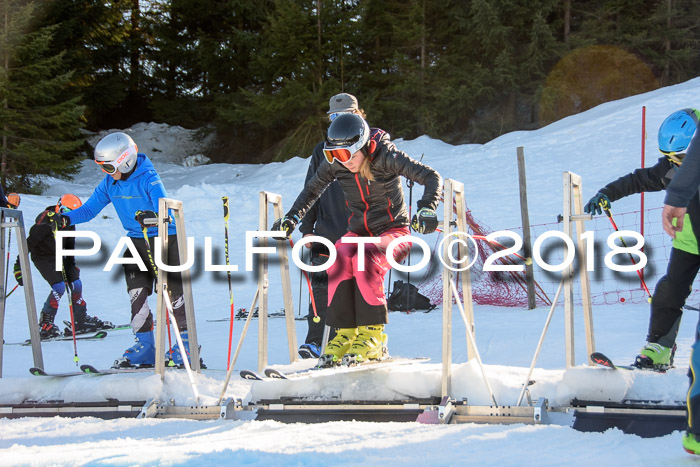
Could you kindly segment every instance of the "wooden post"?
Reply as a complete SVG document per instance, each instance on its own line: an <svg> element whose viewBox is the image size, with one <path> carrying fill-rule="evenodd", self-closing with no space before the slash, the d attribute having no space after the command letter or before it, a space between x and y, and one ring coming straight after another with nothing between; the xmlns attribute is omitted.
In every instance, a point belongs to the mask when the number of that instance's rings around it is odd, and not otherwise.
<svg viewBox="0 0 700 467"><path fill-rule="evenodd" d="M524 153L523 147L517 147L517 154L519 181L520 203L524 245L523 246L526 260L525 269L527 290L528 306L530 310L536 308L536 300L534 278L534 274L532 262L530 226L527 199L526 176Z"/></svg>
<svg viewBox="0 0 700 467"><path fill-rule="evenodd" d="M591 214L583 214L582 184L580 176L571 172L563 172L564 196L564 222L563 229L565 234L573 240L574 222L576 226L576 244L580 256L579 265L579 278L582 298L583 316L588 356L595 351L595 345L590 288L590 282L587 267L587 255L586 244L584 239L585 227L584 221L591 218ZM574 267L573 263L562 271L565 291L565 324L566 346L566 364L567 368L575 365L573 281L574 283ZM592 364L589 357L588 363Z"/></svg>
<svg viewBox="0 0 700 467"><path fill-rule="evenodd" d="M269 286L269 255L265 253L260 256L258 283L258 301L259 305L258 324L258 370L262 371L267 367L268 361L268 308ZM288 341L288 347L291 364L298 360L296 333L289 266L288 253L286 242L278 244L280 248L280 266L283 298ZM263 191L259 193L259 231L269 231L268 222L268 205L272 204L275 217L279 218L283 217L282 199L279 194ZM262 247L268 247L268 237L260 237L260 243ZM254 309L248 312L253 313Z"/></svg>

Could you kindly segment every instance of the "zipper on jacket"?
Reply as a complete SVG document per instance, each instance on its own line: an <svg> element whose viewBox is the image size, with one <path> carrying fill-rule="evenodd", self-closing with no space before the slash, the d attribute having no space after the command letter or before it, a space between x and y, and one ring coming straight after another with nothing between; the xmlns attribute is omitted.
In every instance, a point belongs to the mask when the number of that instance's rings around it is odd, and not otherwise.
<svg viewBox="0 0 700 467"><path fill-rule="evenodd" d="M391 204L391 200L388 196L387 199L388 203L387 212L391 221L393 222L394 220L394 218L391 212L392 202Z"/></svg>
<svg viewBox="0 0 700 467"><path fill-rule="evenodd" d="M359 178L358 174L355 174L356 183L357 183L359 190L360 195L362 200L365 205L365 209L363 213L363 215L364 225L366 229L370 236L374 236L368 226L367 219L367 215L369 207L369 206L364 196L361 184Z"/></svg>

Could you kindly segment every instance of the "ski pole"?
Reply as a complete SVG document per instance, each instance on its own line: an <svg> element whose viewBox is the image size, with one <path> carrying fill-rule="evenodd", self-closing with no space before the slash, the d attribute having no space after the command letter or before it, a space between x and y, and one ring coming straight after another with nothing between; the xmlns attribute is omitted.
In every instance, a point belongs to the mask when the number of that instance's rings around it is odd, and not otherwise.
<svg viewBox="0 0 700 467"><path fill-rule="evenodd" d="M173 307L167 291L164 287L161 293L163 293L164 301L170 322L171 320L174 330L178 346L179 346L181 355L184 355L183 361L195 398L196 403L200 404L200 395L198 391L185 347L181 337L173 311Z"/></svg>
<svg viewBox="0 0 700 467"><path fill-rule="evenodd" d="M320 318L317 313L317 311L311 283L310 279L307 273L302 268L302 271L306 279L310 295L312 305L312 309L314 314L314 318L312 319L314 323L319 323L321 319ZM289 242L291 247L295 247L291 238L289 238Z"/></svg>
<svg viewBox="0 0 700 467"><path fill-rule="evenodd" d="M4 297L6 298L8 297L18 288L19 284L16 284L12 290Z"/></svg>
<svg viewBox="0 0 700 467"><path fill-rule="evenodd" d="M234 309L234 300L233 296L230 270L227 270L228 287L229 291L230 305L230 317L229 340L228 345L227 368L228 369L230 365L232 344L233 329L235 316ZM226 195L222 197L225 226L225 257L227 269L229 265L229 236L228 232L229 218L229 199Z"/></svg>
<svg viewBox="0 0 700 467"><path fill-rule="evenodd" d="M298 302L298 306L299 314L301 314L301 310L302 290L302 275L300 272L299 279L299 289ZM304 254L302 251L302 257L301 259L303 263L304 258Z"/></svg>
<svg viewBox="0 0 700 467"><path fill-rule="evenodd" d="M157 280L158 273L152 254L150 246L149 239L147 232L148 227L144 225L142 228L142 234L144 239L146 251L153 271ZM168 340L168 344L169 348L168 352L170 356L170 363L174 365L172 358L173 351L171 338L170 325L170 321L166 319L166 324ZM137 211L135 215L138 216L142 211Z"/></svg>
<svg viewBox="0 0 700 467"><path fill-rule="evenodd" d="M615 231L620 232L613 218L609 202L602 201L598 204L603 210L606 214L610 221ZM648 296L648 302L651 304L652 296L647 286L642 273L640 269L637 269L636 271L640 279L642 285ZM637 265L632 254L628 252L628 254L633 265ZM623 247L628 248L622 236L619 237Z"/></svg>
<svg viewBox="0 0 700 467"><path fill-rule="evenodd" d="M65 270L65 266L61 260L61 269L62 277L65 287L65 291L67 295L70 314L71 326L74 349L74 361L77 367L79 367L79 361L75 328L74 312L72 302L72 290L70 287ZM56 234L58 227L55 217L55 212L49 211L47 215L52 225L52 231L54 238L54 242L56 239Z"/></svg>

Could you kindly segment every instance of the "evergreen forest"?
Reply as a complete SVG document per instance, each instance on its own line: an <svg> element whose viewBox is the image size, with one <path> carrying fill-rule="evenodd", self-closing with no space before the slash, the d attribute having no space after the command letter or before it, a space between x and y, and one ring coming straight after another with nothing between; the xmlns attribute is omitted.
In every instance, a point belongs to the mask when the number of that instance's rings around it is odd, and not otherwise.
<svg viewBox="0 0 700 467"><path fill-rule="evenodd" d="M10 191L41 191L40 175L69 177L81 159L92 155L85 142L87 131L128 127L138 122L162 122L216 135L207 155L217 162L261 163L308 155L325 134L329 97L342 91L356 95L371 125L388 130L394 139L427 135L451 143L482 143L509 131L534 129L604 102L682 82L700 74L700 1L694 0L107 0L0 0L0 168L3 185Z"/></svg>

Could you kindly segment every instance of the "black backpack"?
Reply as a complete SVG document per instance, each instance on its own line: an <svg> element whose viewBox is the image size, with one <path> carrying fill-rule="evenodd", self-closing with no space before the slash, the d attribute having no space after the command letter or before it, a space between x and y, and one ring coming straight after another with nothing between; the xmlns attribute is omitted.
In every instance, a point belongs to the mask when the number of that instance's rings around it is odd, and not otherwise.
<svg viewBox="0 0 700 467"><path fill-rule="evenodd" d="M415 285L398 280L394 282L393 290L387 302L388 310L395 311L403 311L426 310L427 313L437 306L432 304L429 299L420 293Z"/></svg>

